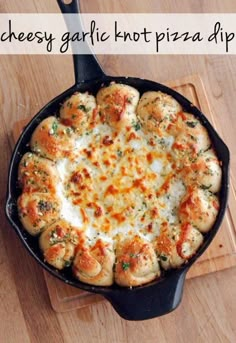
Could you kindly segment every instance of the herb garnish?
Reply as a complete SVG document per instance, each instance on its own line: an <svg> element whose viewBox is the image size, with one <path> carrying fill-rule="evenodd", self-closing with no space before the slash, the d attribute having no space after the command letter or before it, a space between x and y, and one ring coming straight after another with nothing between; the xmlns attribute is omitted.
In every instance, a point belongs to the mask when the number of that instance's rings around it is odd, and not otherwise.
<svg viewBox="0 0 236 343"><path fill-rule="evenodd" d="M120 157L122 157L122 151L121 150L117 150L117 155Z"/></svg>
<svg viewBox="0 0 236 343"><path fill-rule="evenodd" d="M130 266L130 263L128 262L122 262L122 267L124 271L128 270Z"/></svg>
<svg viewBox="0 0 236 343"><path fill-rule="evenodd" d="M211 184L208 186L202 184L201 186L200 184L200 188L203 190L209 190L211 188L212 184Z"/></svg>
<svg viewBox="0 0 236 343"><path fill-rule="evenodd" d="M167 256L163 255L160 255L160 259L163 261L167 261Z"/></svg>
<svg viewBox="0 0 236 343"><path fill-rule="evenodd" d="M78 105L77 109L78 108L80 110L84 111L85 112L89 112L91 108L87 108L85 105L82 104Z"/></svg>
<svg viewBox="0 0 236 343"><path fill-rule="evenodd" d="M197 122L192 121L188 121L186 122L187 126L189 126L191 128L197 127L195 126L199 123Z"/></svg>
<svg viewBox="0 0 236 343"><path fill-rule="evenodd" d="M137 121L138 122L132 121L132 125L136 132L137 131L141 129L141 124Z"/></svg>
<svg viewBox="0 0 236 343"><path fill-rule="evenodd" d="M42 200L40 200L38 204L38 207L41 212L46 212L51 210L52 208L52 204L50 202Z"/></svg>
<svg viewBox="0 0 236 343"><path fill-rule="evenodd" d="M52 125L52 128L50 132L52 135L56 135L58 127L58 124L55 120Z"/></svg>
<svg viewBox="0 0 236 343"><path fill-rule="evenodd" d="M71 135L73 131L73 129L69 127L67 127L66 130L67 135Z"/></svg>

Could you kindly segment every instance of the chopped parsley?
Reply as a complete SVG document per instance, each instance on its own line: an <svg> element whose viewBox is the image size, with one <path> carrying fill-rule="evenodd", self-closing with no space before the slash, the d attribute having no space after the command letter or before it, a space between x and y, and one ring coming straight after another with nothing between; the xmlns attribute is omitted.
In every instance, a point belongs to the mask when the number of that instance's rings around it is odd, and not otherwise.
<svg viewBox="0 0 236 343"><path fill-rule="evenodd" d="M202 184L201 186L200 184L200 188L203 190L209 190L211 188L212 184L211 184L208 186Z"/></svg>
<svg viewBox="0 0 236 343"><path fill-rule="evenodd" d="M70 266L72 261L65 261L64 265L65 267L69 267Z"/></svg>
<svg viewBox="0 0 236 343"><path fill-rule="evenodd" d="M122 262L122 267L124 271L128 270L130 266L130 263L128 262Z"/></svg>
<svg viewBox="0 0 236 343"><path fill-rule="evenodd" d="M158 144L160 144L162 149L164 149L166 144L165 139L163 138L159 139L158 140Z"/></svg>
<svg viewBox="0 0 236 343"><path fill-rule="evenodd" d="M198 123L196 120L196 122L192 121L188 121L186 122L187 126L189 126L191 128L195 128Z"/></svg>
<svg viewBox="0 0 236 343"><path fill-rule="evenodd" d="M122 151L121 150L117 150L117 155L120 157L122 157Z"/></svg>
<svg viewBox="0 0 236 343"><path fill-rule="evenodd" d="M40 200L38 204L38 207L41 212L46 212L51 210L52 208L52 204L50 202L42 200Z"/></svg>
<svg viewBox="0 0 236 343"><path fill-rule="evenodd" d="M66 131L67 135L71 135L73 131L72 128L68 127L67 129L66 127Z"/></svg>
<svg viewBox="0 0 236 343"><path fill-rule="evenodd" d="M52 127L50 131L50 134L55 135L57 134L58 124L55 120L52 125Z"/></svg>
<svg viewBox="0 0 236 343"><path fill-rule="evenodd" d="M58 236L56 230L55 229L51 231L50 237L49 242L50 240L50 245L53 245L57 243L58 241Z"/></svg>
<svg viewBox="0 0 236 343"><path fill-rule="evenodd" d="M82 111L87 113L88 112L92 109L91 108L87 108L85 105L81 104L77 107L77 108Z"/></svg>
<svg viewBox="0 0 236 343"><path fill-rule="evenodd" d="M85 105L81 104L77 107L79 110L85 111L83 112L86 112L86 108Z"/></svg>
<svg viewBox="0 0 236 343"><path fill-rule="evenodd" d="M136 258L137 256L137 254L131 253L130 256L132 258Z"/></svg>
<svg viewBox="0 0 236 343"><path fill-rule="evenodd" d="M132 124L132 125L136 132L137 131L141 129L141 124L137 121L138 122L133 121Z"/></svg>
<svg viewBox="0 0 236 343"><path fill-rule="evenodd" d="M198 141L197 138L192 135L190 135L190 137L193 141L197 142Z"/></svg>
<svg viewBox="0 0 236 343"><path fill-rule="evenodd" d="M144 200L142 203L142 205L146 208L147 208L147 204Z"/></svg>
<svg viewBox="0 0 236 343"><path fill-rule="evenodd" d="M163 261L167 261L167 256L163 255L160 255L160 259Z"/></svg>

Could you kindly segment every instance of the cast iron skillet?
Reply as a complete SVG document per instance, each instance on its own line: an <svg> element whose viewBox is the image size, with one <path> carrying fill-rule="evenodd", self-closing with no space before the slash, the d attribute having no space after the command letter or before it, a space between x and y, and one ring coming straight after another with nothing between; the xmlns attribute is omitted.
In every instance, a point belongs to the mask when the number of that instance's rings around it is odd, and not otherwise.
<svg viewBox="0 0 236 343"><path fill-rule="evenodd" d="M6 207L6 214L12 226L24 245L32 256L36 259L39 264L51 274L68 284L95 293L99 293L108 299L119 315L128 320L141 320L148 319L166 314L176 308L181 300L186 273L194 262L198 259L206 249L214 237L219 228L223 218L227 203L228 187L229 152L227 147L216 132L204 115L185 98L173 90L165 86L155 82L131 77L112 77L105 75L98 63L95 56L91 55L73 55L76 84L51 101L39 111L26 127L20 137L15 147L10 164L8 183L8 189ZM38 239L31 236L24 230L19 220L17 210L16 201L21 192L17 185L17 171L19 162L23 154L29 150L28 143L32 134L36 127L43 119L56 112L65 98L71 95L76 91L88 91L94 94L98 91L102 84L108 85L111 81L127 84L138 89L141 94L147 90L161 91L174 97L183 107L187 111L195 115L207 129L219 159L222 163L223 176L220 194L220 208L218 216L214 225L210 232L205 235L204 243L193 257L189 261L189 262L178 269L165 272L162 277L146 285L131 289L127 288L122 288L116 285L108 287L91 286L83 283L73 277L70 270L59 271L44 262L43 258L38 245ZM67 5L61 0L57 0L61 10L64 13L77 13L79 10L76 0ZM67 22L68 28L71 24Z"/></svg>

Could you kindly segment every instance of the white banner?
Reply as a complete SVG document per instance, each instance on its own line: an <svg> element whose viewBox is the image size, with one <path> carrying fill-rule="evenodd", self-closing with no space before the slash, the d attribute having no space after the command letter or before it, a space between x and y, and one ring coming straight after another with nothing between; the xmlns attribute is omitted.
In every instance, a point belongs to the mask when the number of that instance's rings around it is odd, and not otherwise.
<svg viewBox="0 0 236 343"><path fill-rule="evenodd" d="M66 20L69 24L69 30L66 25L63 16L59 14L0 14L0 54L72 54L72 48L75 54L91 54L91 49L94 54L216 54L236 54L236 13L226 14L161 14L157 13L147 14L134 13L124 14L82 14L80 18L83 24L81 29L77 15L71 14L66 14Z"/></svg>

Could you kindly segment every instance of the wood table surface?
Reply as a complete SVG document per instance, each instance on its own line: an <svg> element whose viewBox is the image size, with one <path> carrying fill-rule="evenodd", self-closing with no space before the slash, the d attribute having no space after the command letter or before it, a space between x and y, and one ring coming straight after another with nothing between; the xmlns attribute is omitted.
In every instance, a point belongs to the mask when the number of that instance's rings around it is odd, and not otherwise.
<svg viewBox="0 0 236 343"><path fill-rule="evenodd" d="M177 310L163 317L141 322L131 322L121 319L108 302L103 302L84 309L65 313L55 313L51 308L42 270L26 251L6 220L4 213L7 173L13 142L11 134L14 122L33 115L52 98L73 84L72 56L0 56L0 164L1 168L0 181L0 226L0 343L19 342L71 342L88 343L163 342L236 342L236 267L231 269L186 281L183 299ZM168 80L174 80L190 74L199 74L206 87L210 104L219 124L223 136L231 151L231 168L235 171L236 163L236 56L200 56L99 56L98 58L105 71L111 75L128 75L157 80L163 83ZM236 12L236 2L217 0L206 1L148 0L82 0L82 12ZM54 13L59 12L56 1L32 0L14 0L6 1L0 0L0 13L49 12Z"/></svg>

